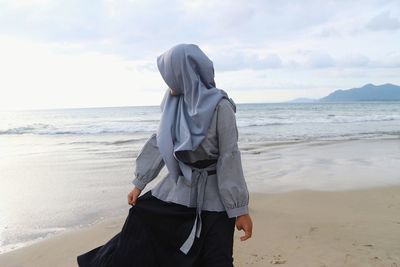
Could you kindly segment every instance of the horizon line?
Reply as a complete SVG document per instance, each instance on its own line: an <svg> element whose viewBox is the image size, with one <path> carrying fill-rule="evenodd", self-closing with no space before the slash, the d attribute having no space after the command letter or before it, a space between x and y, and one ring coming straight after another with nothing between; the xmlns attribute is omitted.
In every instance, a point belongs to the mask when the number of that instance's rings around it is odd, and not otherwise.
<svg viewBox="0 0 400 267"><path fill-rule="evenodd" d="M68 107L60 107L40 108L29 108L9 109L1 109L0 107L0 112L7 111L35 111L56 110L77 109L94 109L99 108L97 109L104 108L122 108L143 107L154 107L161 106L158 104L156 105L131 105L111 106L94 106L76 107L72 106ZM291 101L292 100L288 100L284 101L280 101L262 102L240 102L240 103L235 101L235 104L239 105L252 104L261 104L282 103L286 103Z"/></svg>

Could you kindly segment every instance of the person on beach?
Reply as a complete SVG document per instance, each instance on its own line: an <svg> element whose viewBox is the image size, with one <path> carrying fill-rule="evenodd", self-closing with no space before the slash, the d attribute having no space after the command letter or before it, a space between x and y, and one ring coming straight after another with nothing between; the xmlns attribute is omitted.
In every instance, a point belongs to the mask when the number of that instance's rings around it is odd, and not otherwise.
<svg viewBox="0 0 400 267"><path fill-rule="evenodd" d="M226 267L233 266L233 246L234 228L245 231L240 241L246 240L252 236L252 222L248 209L249 195L242 168L241 155L238 145L238 132L236 122L236 105L224 90L216 88L213 63L196 44L178 44L156 58L158 69L168 87L160 105L162 113L157 131L148 138L136 159L135 177L132 182L135 188L128 194L128 203L132 205L121 231L106 243L77 257L79 267L136 267L171 266L178 267L217 266ZM169 173L150 190L141 195L146 185L156 177L165 165Z"/></svg>

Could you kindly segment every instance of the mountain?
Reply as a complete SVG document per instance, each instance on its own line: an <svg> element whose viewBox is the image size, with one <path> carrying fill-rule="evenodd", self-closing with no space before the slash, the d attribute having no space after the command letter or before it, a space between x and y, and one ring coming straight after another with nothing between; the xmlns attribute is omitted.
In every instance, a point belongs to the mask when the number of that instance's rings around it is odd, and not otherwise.
<svg viewBox="0 0 400 267"><path fill-rule="evenodd" d="M321 102L336 102L359 101L400 101L400 86L388 83L387 84L377 85L371 84L367 84L359 88L354 88L346 90L337 90L325 97L318 100Z"/></svg>

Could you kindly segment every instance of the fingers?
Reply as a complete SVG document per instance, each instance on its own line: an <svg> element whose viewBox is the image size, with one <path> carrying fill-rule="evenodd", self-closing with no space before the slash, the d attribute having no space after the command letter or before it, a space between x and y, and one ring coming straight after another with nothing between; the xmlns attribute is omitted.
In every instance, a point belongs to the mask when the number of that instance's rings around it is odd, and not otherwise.
<svg viewBox="0 0 400 267"><path fill-rule="evenodd" d="M241 239L239 240L244 241L248 239L251 238L252 234L252 223L251 219L247 220L247 218L245 219L243 219L244 217L236 221L236 227L238 230L242 230L244 231L244 235L239 238Z"/></svg>
<svg viewBox="0 0 400 267"><path fill-rule="evenodd" d="M128 195L128 204L133 205L135 205L137 200L137 196L134 195L133 192L130 192Z"/></svg>
<svg viewBox="0 0 400 267"><path fill-rule="evenodd" d="M130 202L131 205L136 205L137 198L133 197L132 198Z"/></svg>
<svg viewBox="0 0 400 267"><path fill-rule="evenodd" d="M129 193L128 198L128 203L131 205L136 205L137 200L140 194L141 194L141 190L136 187L134 187L134 189Z"/></svg>
<svg viewBox="0 0 400 267"><path fill-rule="evenodd" d="M241 241L244 241L250 238L251 238L252 234L252 232L250 228L251 227L245 226L243 228L245 234L242 236L240 238Z"/></svg>

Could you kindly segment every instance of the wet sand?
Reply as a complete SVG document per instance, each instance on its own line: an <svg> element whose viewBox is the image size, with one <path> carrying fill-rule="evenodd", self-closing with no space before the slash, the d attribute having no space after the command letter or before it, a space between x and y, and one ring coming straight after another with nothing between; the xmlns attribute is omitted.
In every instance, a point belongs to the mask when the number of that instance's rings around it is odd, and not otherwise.
<svg viewBox="0 0 400 267"><path fill-rule="evenodd" d="M254 222L253 237L247 241L241 242L239 238L243 233L235 230L234 259L235 266L332 266L400 266L400 186L387 186L367 189L336 192L308 191L298 191L282 193L251 193L250 211ZM77 230L71 230L29 246L0 255L0 267L68 267L77 266L76 256L106 242L122 228L125 216L103 221L94 225Z"/></svg>

